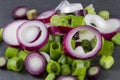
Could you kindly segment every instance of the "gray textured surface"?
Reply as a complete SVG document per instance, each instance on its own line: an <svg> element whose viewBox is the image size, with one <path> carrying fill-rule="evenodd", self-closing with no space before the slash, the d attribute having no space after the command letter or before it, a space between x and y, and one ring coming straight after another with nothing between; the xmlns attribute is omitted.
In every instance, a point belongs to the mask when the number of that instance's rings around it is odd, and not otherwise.
<svg viewBox="0 0 120 80"><path fill-rule="evenodd" d="M13 21L11 17L11 12L13 9L14 8L21 5L26 5L31 8L35 8L36 9L40 12L50 9L51 9L57 6L61 0L0 0L0 26L4 26L9 23ZM103 9L108 10L109 10L111 14L111 17L116 17L120 18L120 4L119 6L120 0L68 0L71 2L80 2L85 6L91 3L93 3L96 9L96 11L105 10ZM118 47L115 47L114 54L113 54L115 58L115 65L109 70L102 70L102 74L100 80L120 80L120 46L116 46ZM26 72L17 73L15 72L4 70L0 70L0 80L43 80L45 79L35 78L33 77ZM6 48L6 46L4 42L0 42L0 55L4 55L4 52Z"/></svg>

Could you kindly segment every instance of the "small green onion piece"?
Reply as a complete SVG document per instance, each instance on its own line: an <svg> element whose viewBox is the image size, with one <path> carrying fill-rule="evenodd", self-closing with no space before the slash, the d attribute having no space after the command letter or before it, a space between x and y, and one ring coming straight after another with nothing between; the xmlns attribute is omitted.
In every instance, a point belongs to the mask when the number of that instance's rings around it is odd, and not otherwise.
<svg viewBox="0 0 120 80"><path fill-rule="evenodd" d="M84 60L84 65L86 68L87 69L90 67L91 63L91 59L87 60Z"/></svg>
<svg viewBox="0 0 120 80"><path fill-rule="evenodd" d="M72 65L73 61L73 59L67 56L67 64Z"/></svg>
<svg viewBox="0 0 120 80"><path fill-rule="evenodd" d="M81 69L80 67L80 74L78 75L78 79L81 80L85 80L86 72L87 71L86 67L82 67Z"/></svg>
<svg viewBox="0 0 120 80"><path fill-rule="evenodd" d="M59 26L70 26L69 23L69 21L63 17L61 18L60 19L58 25Z"/></svg>
<svg viewBox="0 0 120 80"><path fill-rule="evenodd" d="M62 52L61 47L61 43L59 42L51 42L50 45L50 57L55 60L59 59L60 56Z"/></svg>
<svg viewBox="0 0 120 80"><path fill-rule="evenodd" d="M40 49L38 50L41 52L45 52L49 53L50 45L50 41L49 41L45 44L47 45L45 45Z"/></svg>
<svg viewBox="0 0 120 80"><path fill-rule="evenodd" d="M81 70L84 66L84 62L81 60L74 60L72 66L72 75L78 76L81 72Z"/></svg>
<svg viewBox="0 0 120 80"><path fill-rule="evenodd" d="M7 66L8 71L9 70L18 71L22 70L23 66L23 60L21 58L17 57L12 57L14 58L8 59Z"/></svg>
<svg viewBox="0 0 120 80"><path fill-rule="evenodd" d="M54 41L61 42L61 36L57 35L50 35L49 39L51 43L52 42Z"/></svg>
<svg viewBox="0 0 120 80"><path fill-rule="evenodd" d="M104 55L109 56L107 55L112 55L112 54L114 50L114 46L113 42L105 40L104 42L104 46L103 44L101 51L100 49L99 55Z"/></svg>
<svg viewBox="0 0 120 80"><path fill-rule="evenodd" d="M83 24L83 18L85 17L81 16L72 16L71 23L71 27L75 27L80 26Z"/></svg>
<svg viewBox="0 0 120 80"><path fill-rule="evenodd" d="M55 75L59 75L60 71L60 64L53 60L49 60L51 61L47 64L47 68L46 68L48 73L54 73Z"/></svg>
<svg viewBox="0 0 120 80"><path fill-rule="evenodd" d="M45 79L46 80L55 80L55 74L53 73L49 73Z"/></svg>
<svg viewBox="0 0 120 80"><path fill-rule="evenodd" d="M18 55L18 53L19 49L10 47L9 47L6 49L5 56L8 60L9 59Z"/></svg>
<svg viewBox="0 0 120 80"><path fill-rule="evenodd" d="M91 4L89 5L84 9L88 11L88 14L96 14L95 9L93 6L93 4Z"/></svg>
<svg viewBox="0 0 120 80"><path fill-rule="evenodd" d="M61 17L60 15L53 15L50 20L51 25L56 26L58 26L59 20Z"/></svg>
<svg viewBox="0 0 120 80"><path fill-rule="evenodd" d="M72 39L71 41L71 45L74 50L75 48L76 43L75 40Z"/></svg>
<svg viewBox="0 0 120 80"><path fill-rule="evenodd" d="M98 15L105 19L109 19L110 14L109 11L105 10L103 10L99 12Z"/></svg>
<svg viewBox="0 0 120 80"><path fill-rule="evenodd" d="M58 58L58 63L62 64L66 64L67 60L67 59L66 55L61 55L59 59Z"/></svg>
<svg viewBox="0 0 120 80"><path fill-rule="evenodd" d="M91 42L88 40L82 40L81 45L86 53L87 52L88 52L92 50Z"/></svg>
<svg viewBox="0 0 120 80"><path fill-rule="evenodd" d="M18 57L22 58L23 60L24 61L26 57L28 54L28 53L22 50L18 52Z"/></svg>
<svg viewBox="0 0 120 80"><path fill-rule="evenodd" d="M111 56L105 56L103 55L100 60L99 62L101 67L105 69L109 69L113 66L114 62L114 58Z"/></svg>
<svg viewBox="0 0 120 80"><path fill-rule="evenodd" d="M97 40L98 39L94 38L91 40L91 45L93 49L96 45Z"/></svg>
<svg viewBox="0 0 120 80"><path fill-rule="evenodd" d="M3 28L0 28L0 41L2 41L2 36Z"/></svg>
<svg viewBox="0 0 120 80"><path fill-rule="evenodd" d="M71 71L70 66L67 64L63 64L61 67L61 75L70 75Z"/></svg>
<svg viewBox="0 0 120 80"><path fill-rule="evenodd" d="M37 15L37 10L36 9L32 9L28 11L27 14L27 18L30 20L35 19Z"/></svg>
<svg viewBox="0 0 120 80"><path fill-rule="evenodd" d="M117 33L116 35L112 37L112 43L113 41L116 45L120 45L120 33Z"/></svg>

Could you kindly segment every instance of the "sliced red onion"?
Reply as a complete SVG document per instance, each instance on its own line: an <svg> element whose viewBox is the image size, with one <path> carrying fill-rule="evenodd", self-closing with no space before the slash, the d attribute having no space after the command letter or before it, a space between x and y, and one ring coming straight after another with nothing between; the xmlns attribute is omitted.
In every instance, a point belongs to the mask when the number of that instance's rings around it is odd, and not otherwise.
<svg viewBox="0 0 120 80"><path fill-rule="evenodd" d="M27 21L28 20L18 20L16 21L15 21L9 24L3 29L3 34L2 32L3 38L3 39L7 45L8 44L10 46L14 47L18 47L19 45L17 38L17 30L20 25Z"/></svg>
<svg viewBox="0 0 120 80"><path fill-rule="evenodd" d="M55 10L59 10L65 6L71 4L66 0L62 0L64 1L61 1L59 5L55 8Z"/></svg>
<svg viewBox="0 0 120 80"><path fill-rule="evenodd" d="M40 52L45 58L48 63L50 61L50 57L48 53L44 52Z"/></svg>
<svg viewBox="0 0 120 80"><path fill-rule="evenodd" d="M43 57L44 56L39 53L31 53L26 57L25 62L25 67L28 72L33 75L39 75L45 70L46 64L45 58Z"/></svg>
<svg viewBox="0 0 120 80"><path fill-rule="evenodd" d="M45 23L45 24L47 27L48 28L53 25L49 24L51 23Z"/></svg>
<svg viewBox="0 0 120 80"><path fill-rule="evenodd" d="M80 42L81 42L81 41L86 39L90 41L95 37L95 34L93 32L89 31L85 31L83 32L79 32L79 37L81 38L75 41Z"/></svg>
<svg viewBox="0 0 120 80"><path fill-rule="evenodd" d="M107 26L108 28L106 21L101 17L95 14L87 14L84 19L86 24L94 27L102 33L103 33L107 31Z"/></svg>
<svg viewBox="0 0 120 80"><path fill-rule="evenodd" d="M102 37L103 35L105 39L110 40L111 40L111 39L116 33L120 32L120 20L116 18L113 18L106 20L106 22L108 26L106 32L102 33Z"/></svg>
<svg viewBox="0 0 120 80"><path fill-rule="evenodd" d="M48 41L48 37L49 35L48 34L47 28L46 25L39 21L34 20L34 21L28 21L21 25L18 29L18 31L17 31L17 39L18 39L18 41L21 47L24 49L33 51L32 50L37 50L40 49L42 46L44 46L47 42ZM30 32L32 29L33 33L36 33L38 30L39 29L40 34L39 37L35 40L33 42L28 42L26 37L28 37L29 39L32 39L32 38L37 35L33 35L32 37L31 34L28 33L28 34L25 33ZM35 31L36 29L37 31ZM38 29L35 28L38 28ZM27 30L30 30L30 31Z"/></svg>
<svg viewBox="0 0 120 80"><path fill-rule="evenodd" d="M77 27L68 32L68 33L65 37L63 43L63 50L64 50L66 55L70 56L71 58L80 59L86 59L94 57L96 54L97 56L97 54L101 48L102 46L102 37L98 30L90 26L79 26L81 27ZM93 32L95 34L97 41L96 45L92 51L86 53L82 52L77 52L73 49L71 45L71 41L74 35L74 33L75 35L77 31L78 32L82 30L87 30Z"/></svg>
<svg viewBox="0 0 120 80"><path fill-rule="evenodd" d="M76 15L79 16L84 16L88 14L88 11L84 9L80 10L77 11L73 13Z"/></svg>
<svg viewBox="0 0 120 80"><path fill-rule="evenodd" d="M79 10L82 10L83 8L82 4L80 3L74 3L67 5L61 8L60 11L62 13L71 13L75 12Z"/></svg>
<svg viewBox="0 0 120 80"><path fill-rule="evenodd" d="M50 23L50 19L53 15L57 13L57 11L55 10L51 10L44 12L37 16L36 20L39 20L45 23Z"/></svg>
<svg viewBox="0 0 120 80"><path fill-rule="evenodd" d="M26 13L27 13L29 9L27 8L29 7L24 6L20 6L16 8L15 8L12 13L12 17L15 19L27 19Z"/></svg>
<svg viewBox="0 0 120 80"><path fill-rule="evenodd" d="M49 32L52 34L64 35L68 33L69 31L73 29L74 28L60 26L52 26L48 28Z"/></svg>
<svg viewBox="0 0 120 80"><path fill-rule="evenodd" d="M59 80L78 80L78 78L74 76L60 76L56 79Z"/></svg>
<svg viewBox="0 0 120 80"><path fill-rule="evenodd" d="M100 31L104 38L108 40L112 40L111 39L116 33L120 31L120 20L115 18L109 19L105 21L103 18L97 15L93 14L87 14L85 17L85 21L87 25L91 25ZM95 25L92 25L93 24Z"/></svg>

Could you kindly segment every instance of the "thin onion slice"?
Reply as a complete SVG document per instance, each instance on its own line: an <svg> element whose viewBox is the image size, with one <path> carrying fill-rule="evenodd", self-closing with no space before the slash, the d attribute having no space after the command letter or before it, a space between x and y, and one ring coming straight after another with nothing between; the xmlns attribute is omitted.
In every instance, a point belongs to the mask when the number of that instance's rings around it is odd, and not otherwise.
<svg viewBox="0 0 120 80"><path fill-rule="evenodd" d="M48 40L48 35L49 37L46 25L39 21L33 20L35 21L28 21L21 25L18 29L17 34L17 38L20 45L23 49L30 50L30 51L34 50L38 50L39 49L46 44ZM40 34L38 38L37 36L37 39L32 42L28 42L26 38L26 36L30 38L31 40L31 34L27 34L25 33L29 30L32 30L32 28L34 32L36 26L37 29L38 27Z"/></svg>
<svg viewBox="0 0 120 80"><path fill-rule="evenodd" d="M46 64L45 58L43 57L44 56L39 53L31 53L26 57L25 62L25 67L28 72L33 75L39 75L45 70Z"/></svg>
<svg viewBox="0 0 120 80"><path fill-rule="evenodd" d="M70 76L68 75L66 76L62 75L64 76L60 76L56 79L59 80L78 80L78 78L74 76Z"/></svg>
<svg viewBox="0 0 120 80"><path fill-rule="evenodd" d="M28 20L17 20L9 24L3 29L3 33L2 34L4 42L8 45L14 47L19 47L19 43L17 39L17 30L20 25L27 21Z"/></svg>
<svg viewBox="0 0 120 80"><path fill-rule="evenodd" d="M48 10L50 11L46 11L37 16L36 20L39 20L45 23L50 23L50 19L53 15L57 13L57 11L55 10Z"/></svg>
<svg viewBox="0 0 120 80"><path fill-rule="evenodd" d="M84 26L77 27L68 32L68 33L65 37L63 43L63 50L65 51L66 55L70 56L71 58L80 59L86 59L94 57L96 54L97 56L97 54L101 48L102 46L102 37L98 30L90 26L86 26L88 25ZM81 30L88 30L94 33L96 37L97 41L96 45L92 51L86 53L82 52L77 52L74 50L73 49L71 45L71 41L74 35L75 34L77 34L75 33Z"/></svg>

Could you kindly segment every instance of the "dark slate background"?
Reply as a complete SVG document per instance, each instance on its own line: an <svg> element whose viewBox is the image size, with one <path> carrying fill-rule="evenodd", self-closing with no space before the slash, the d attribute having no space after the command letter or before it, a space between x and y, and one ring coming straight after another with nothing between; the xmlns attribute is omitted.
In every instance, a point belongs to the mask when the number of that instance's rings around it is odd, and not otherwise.
<svg viewBox="0 0 120 80"><path fill-rule="evenodd" d="M40 12L42 12L50 9L54 9L61 1L62 0L0 0L0 26L3 27L7 24L13 21L12 17L11 16L11 12L14 8L18 6L25 5L31 8L35 8L36 9ZM84 7L89 4L92 3L96 9L96 11L105 10L106 10L110 11L111 17L115 17L120 18L120 0L68 0L71 2L80 2L82 3ZM102 74L99 80L120 80L120 47L118 46L116 46L114 52L113 57L114 55L115 61L115 63L113 67L109 70L102 70ZM20 73L4 70L0 70L0 80L45 80L41 78L35 78L29 74L25 71L23 71ZM6 46L4 42L0 42L0 56L3 56L6 48Z"/></svg>

